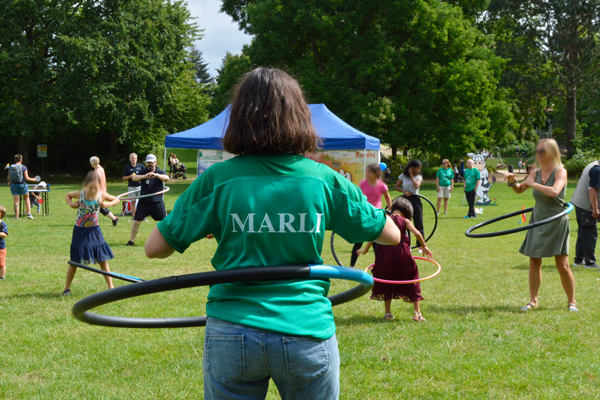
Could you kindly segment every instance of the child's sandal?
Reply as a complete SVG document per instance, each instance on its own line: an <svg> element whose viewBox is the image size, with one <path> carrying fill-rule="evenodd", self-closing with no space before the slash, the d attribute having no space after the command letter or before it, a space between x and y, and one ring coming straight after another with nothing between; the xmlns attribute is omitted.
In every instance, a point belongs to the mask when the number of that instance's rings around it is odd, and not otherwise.
<svg viewBox="0 0 600 400"><path fill-rule="evenodd" d="M387 313L383 316L383 320L386 321L391 321L395 319L395 318L391 313Z"/></svg>
<svg viewBox="0 0 600 400"><path fill-rule="evenodd" d="M422 313L415 313L415 314L412 318L413 321L416 322L424 322L426 321L422 315L420 314Z"/></svg>

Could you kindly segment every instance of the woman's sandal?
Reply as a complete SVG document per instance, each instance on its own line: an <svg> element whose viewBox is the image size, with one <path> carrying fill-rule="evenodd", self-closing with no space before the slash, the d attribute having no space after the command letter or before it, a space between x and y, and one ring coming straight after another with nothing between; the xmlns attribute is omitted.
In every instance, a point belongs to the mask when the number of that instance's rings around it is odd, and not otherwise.
<svg viewBox="0 0 600 400"><path fill-rule="evenodd" d="M579 310L576 304L572 304L572 303L568 305L568 310L571 312L578 312Z"/></svg>
<svg viewBox="0 0 600 400"><path fill-rule="evenodd" d="M416 322L424 322L426 321L422 315L420 314L422 313L415 313L415 314L412 318L413 321Z"/></svg>
<svg viewBox="0 0 600 400"><path fill-rule="evenodd" d="M529 303L525 306L520 308L520 311L528 311L534 308L536 308L538 307L532 304L533 303Z"/></svg>
<svg viewBox="0 0 600 400"><path fill-rule="evenodd" d="M386 313L383 318L384 321L391 321L395 319L395 317L390 313Z"/></svg>

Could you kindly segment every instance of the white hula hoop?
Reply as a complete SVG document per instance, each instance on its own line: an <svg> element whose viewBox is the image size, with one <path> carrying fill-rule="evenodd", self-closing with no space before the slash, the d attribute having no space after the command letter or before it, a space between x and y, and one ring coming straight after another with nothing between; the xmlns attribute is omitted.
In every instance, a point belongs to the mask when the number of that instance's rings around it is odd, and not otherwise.
<svg viewBox="0 0 600 400"><path fill-rule="evenodd" d="M115 197L118 199L122 201L136 200L161 195L169 191L170 189L169 187L165 186L163 190L158 192L152 193L147 194L139 196L127 197L126 196L136 193L140 193L140 190L137 190L124 193L117 196Z"/></svg>

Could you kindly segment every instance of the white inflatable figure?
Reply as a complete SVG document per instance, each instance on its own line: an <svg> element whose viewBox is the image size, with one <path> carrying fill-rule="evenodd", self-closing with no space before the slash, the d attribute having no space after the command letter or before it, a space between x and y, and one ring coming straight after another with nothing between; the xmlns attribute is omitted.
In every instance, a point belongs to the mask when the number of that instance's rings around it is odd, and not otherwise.
<svg viewBox="0 0 600 400"><path fill-rule="evenodd" d="M485 161L489 154L490 153L484 152L479 154L472 153L468 153L468 156L472 159L474 164L474 168L476 168L480 171L481 183L477 189L476 194L477 198L476 205L486 205L491 203L491 200L489 196L489 192L491 188L496 182L496 177L492 176L491 182L488 178L489 176Z"/></svg>

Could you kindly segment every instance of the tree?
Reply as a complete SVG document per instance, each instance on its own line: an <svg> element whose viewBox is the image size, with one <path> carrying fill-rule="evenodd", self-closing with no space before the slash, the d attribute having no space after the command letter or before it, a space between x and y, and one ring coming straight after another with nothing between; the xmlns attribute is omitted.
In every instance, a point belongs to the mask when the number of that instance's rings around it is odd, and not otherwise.
<svg viewBox="0 0 600 400"><path fill-rule="evenodd" d="M198 50L194 45L189 48L189 59L193 66L195 73L195 77L197 82L204 84L209 84L211 77L208 71L208 63L205 62L202 51Z"/></svg>
<svg viewBox="0 0 600 400"><path fill-rule="evenodd" d="M505 62L493 53L491 41L464 18L461 8L441 1L407 0L388 0L378 1L350 0L341 2L336 0L287 1L279 0L225 0L222 9L238 21L240 28L255 37L246 52L254 65L277 66L288 70L298 77L311 102L322 102L354 126L381 139L392 146L432 152L449 157L457 156L473 148L490 146L493 141L501 142L511 137L509 132L513 122L509 103L505 92L496 90Z"/></svg>
<svg viewBox="0 0 600 400"><path fill-rule="evenodd" d="M238 55L234 55L227 51L222 61L221 66L217 70L218 75L216 79L217 85L213 93L212 100L209 109L212 116L219 114L230 103L233 90L243 75L251 70L253 65L248 56L243 52ZM247 51L247 47L243 50Z"/></svg>
<svg viewBox="0 0 600 400"><path fill-rule="evenodd" d="M10 143L18 138L23 152L30 148L33 140L47 141L61 167L82 164L91 154L104 155L117 164L120 155L132 150L147 151L162 140L166 132L171 133L183 125L190 127L206 114L199 111L197 118L185 111L207 102L207 96L184 86L193 84L188 48L199 35L199 30L190 21L190 15L183 1L145 0L112 0L90 1L40 0L34 1L0 0L0 112L0 135ZM187 91L194 99L184 99L181 91ZM182 115L189 119L185 124L181 119ZM175 112L180 106L184 112Z"/></svg>
<svg viewBox="0 0 600 400"><path fill-rule="evenodd" d="M577 101L578 91L593 75L600 65L600 47L597 42L600 32L600 0L532 0L525 4L518 0L493 0L484 16L488 21L492 21L496 24L507 24L514 27L515 37L527 40L530 45L535 46L537 52L543 59L537 61L536 66L549 63L566 103L566 136L569 155L574 153L573 141L577 130Z"/></svg>

